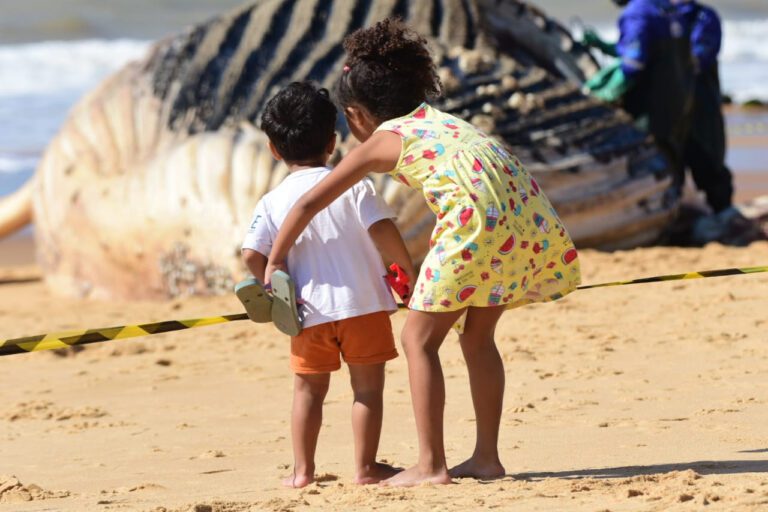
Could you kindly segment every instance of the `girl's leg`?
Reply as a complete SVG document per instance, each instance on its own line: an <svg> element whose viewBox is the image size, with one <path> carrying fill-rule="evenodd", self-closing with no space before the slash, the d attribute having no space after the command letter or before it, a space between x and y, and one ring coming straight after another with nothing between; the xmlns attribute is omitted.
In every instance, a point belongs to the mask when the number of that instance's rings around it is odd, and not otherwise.
<svg viewBox="0 0 768 512"><path fill-rule="evenodd" d="M460 337L461 346L468 370L472 397L476 416L476 443L473 455L466 461L450 470L451 477L468 477L482 479L498 478L506 473L499 459L498 450L498 439L505 385L505 375L502 360L497 349L494 338L495 327L505 307L471 308L468 311L464 332Z"/></svg>
<svg viewBox="0 0 768 512"><path fill-rule="evenodd" d="M410 310L402 334L402 345L407 358L411 392L419 443L419 453L417 465L387 480L387 485L402 486L413 486L424 482L437 483L450 483L445 457L443 434L443 414L445 399L445 386L438 351L445 337L452 326L459 318L463 311L444 313L429 313Z"/></svg>
<svg viewBox="0 0 768 512"><path fill-rule="evenodd" d="M295 460L293 475L284 479L283 484L288 487L299 488L305 487L314 481L315 464L314 459L322 418L322 406L329 387L330 373L320 374L296 374L294 381L294 395L292 411L292 440Z"/></svg>
<svg viewBox="0 0 768 512"><path fill-rule="evenodd" d="M352 408L352 420L355 448L355 484L373 484L392 476L398 472L392 466L375 462L378 449L383 419L383 393L385 377L385 363L367 365L361 364L349 364L351 384L354 395L354 400Z"/></svg>

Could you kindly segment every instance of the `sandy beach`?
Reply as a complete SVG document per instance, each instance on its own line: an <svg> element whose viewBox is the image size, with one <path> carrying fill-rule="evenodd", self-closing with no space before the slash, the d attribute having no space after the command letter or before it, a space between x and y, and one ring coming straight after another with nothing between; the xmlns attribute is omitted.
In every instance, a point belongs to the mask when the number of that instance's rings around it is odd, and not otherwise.
<svg viewBox="0 0 768 512"><path fill-rule="evenodd" d="M339 510L353 508L392 510L463 510L485 508L527 510L702 510L764 510L768 505L768 393L767 274L576 292L555 304L531 306L505 314L496 337L506 363L507 387L500 448L509 476L495 482L458 481L454 486L393 489L351 485L350 392L345 369L336 374L327 400L318 456L320 481L301 491L282 489L279 478L290 471L292 460L288 424L291 391L287 339L272 327L243 322L89 346L75 353L41 352L0 358L0 490L0 511L140 510L149 511ZM166 303L80 302L55 297L40 281L0 286L0 322L3 338L50 331L239 312L234 297L184 299ZM768 264L768 243L737 249L712 245L702 249L653 248L609 254L583 250L584 282L591 283L689 270ZM404 357L389 364L381 458L405 466L415 460L415 435ZM446 417L449 462L458 463L471 453L474 436L473 415L465 369L456 338L450 337L441 352L449 390ZM32 272L34 268L3 263L0 278ZM398 334L405 314L393 317ZM3 245L3 261L11 256Z"/></svg>
<svg viewBox="0 0 768 512"><path fill-rule="evenodd" d="M533 305L504 314L496 338L505 363L506 392L499 449L508 474L494 482L457 479L453 485L402 489L353 485L353 449L350 415L352 396L346 367L332 377L317 456L318 481L299 491L281 487L293 464L289 424L293 377L289 368L289 339L272 326L245 321L69 349L0 357L0 512L199 512L383 510L402 512L486 510L605 512L702 510L748 512L768 511L768 273L578 291L555 303ZM0 196L11 193L30 177L46 147L77 100L126 63L146 54L152 42L242 3L238 0L111 0L34 1L6 3L0 25ZM58 296L42 279L30 230L0 241L0 340L52 332L242 313L235 295L176 299L162 302L80 300ZM741 248L711 244L703 248L658 247L615 252L580 251L584 284L711 269L768 265L768 241ZM767 9L765 0L711 0L722 12L726 37L720 57L723 90L739 104L754 98L768 101ZM768 195L768 109L731 106L725 109L729 140L728 164L733 170L738 203ZM199 48L220 48L216 58L200 68L199 90L230 83L217 75L237 61L269 70L261 83L249 72L232 81L233 91L267 91L286 68L321 50L332 58L331 46L282 53L289 43L268 43L270 63L250 59L259 55L225 46L244 35L245 16L230 28L206 31ZM449 465L459 464L472 453L476 431L467 373L456 335L451 333L441 352L447 387L445 422ZM381 460L401 467L416 461L416 434L404 356L388 364ZM607 2L535 1L572 30L593 27L608 38L616 38L616 9ZM164 55L170 90L204 61L196 41ZM293 12L312 2L287 6L285 27L265 27L285 41L305 39L292 23ZM170 68L175 54L184 54L191 64ZM407 314L392 316L398 339ZM77 130L88 136L96 116ZM317 4L317 12L337 10L327 2ZM144 136L153 129L137 124ZM98 115L123 115L108 109Z"/></svg>
<svg viewBox="0 0 768 512"><path fill-rule="evenodd" d="M352 486L351 397L345 368L332 379L318 454L319 482L301 491L284 490L279 483L292 464L288 423L292 381L288 365L288 339L272 327L243 322L96 345L65 353L41 352L0 358L0 511L72 511L235 512L251 510L341 510L353 508L402 511L484 509L606 511L706 510L753 511L768 509L768 364L768 274L753 275L576 292L555 304L531 306L505 314L496 337L506 363L507 388L500 448L508 476L494 483L459 480L453 486L392 489ZM82 301L57 297L40 281L30 234L0 240L0 308L0 339L55 331L241 312L235 297L182 299L167 303ZM743 249L710 245L703 249L651 248L615 253L581 251L585 284L722 267L768 265L768 242ZM404 357L389 364L381 458L403 467L415 462L416 440ZM473 451L473 414L466 373L457 340L452 336L441 351L449 390L446 417L448 462L459 463ZM731 151L746 151L748 169L734 169L738 201L768 193L768 180L752 150L765 153L765 136L737 135L731 138ZM398 335L406 315L398 313L393 322Z"/></svg>

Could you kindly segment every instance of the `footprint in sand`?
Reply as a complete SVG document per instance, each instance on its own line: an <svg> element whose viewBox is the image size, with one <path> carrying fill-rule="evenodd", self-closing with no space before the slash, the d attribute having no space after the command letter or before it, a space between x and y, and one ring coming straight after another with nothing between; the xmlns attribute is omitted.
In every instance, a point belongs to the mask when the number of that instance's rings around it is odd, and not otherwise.
<svg viewBox="0 0 768 512"><path fill-rule="evenodd" d="M190 457L190 460L201 459L207 459L222 458L226 457L226 454L219 450L209 450L195 457Z"/></svg>
<svg viewBox="0 0 768 512"><path fill-rule="evenodd" d="M133 486L124 486L109 490L101 490L100 493L102 495L113 495L137 492L138 491L152 491L163 490L167 488L159 484L149 483L143 483Z"/></svg>
<svg viewBox="0 0 768 512"><path fill-rule="evenodd" d="M0 476L0 503L18 503L39 500L53 499L69 497L72 494L68 491L48 491L34 484L23 485L15 476Z"/></svg>
<svg viewBox="0 0 768 512"><path fill-rule="evenodd" d="M46 401L37 401L19 402L9 409L0 415L0 419L4 419L12 422L22 420L46 420L61 421L102 418L109 414L99 407L87 407L73 408L61 407L51 401Z"/></svg>

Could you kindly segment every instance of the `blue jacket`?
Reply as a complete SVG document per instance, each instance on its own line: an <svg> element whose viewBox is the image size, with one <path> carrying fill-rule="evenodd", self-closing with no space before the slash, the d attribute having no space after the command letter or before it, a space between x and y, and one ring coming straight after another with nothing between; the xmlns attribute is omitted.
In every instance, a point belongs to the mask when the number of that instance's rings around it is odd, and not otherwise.
<svg viewBox="0 0 768 512"><path fill-rule="evenodd" d="M619 20L620 38L616 48L618 54L622 61L622 70L627 78L631 78L642 72L649 64L654 43L663 40L684 37L683 27L670 0L630 0Z"/></svg>
<svg viewBox="0 0 768 512"><path fill-rule="evenodd" d="M709 7L701 4L694 0L680 2L675 8L685 30L690 36L692 51L700 70L708 69L716 64L722 41L722 29L720 19L716 11Z"/></svg>

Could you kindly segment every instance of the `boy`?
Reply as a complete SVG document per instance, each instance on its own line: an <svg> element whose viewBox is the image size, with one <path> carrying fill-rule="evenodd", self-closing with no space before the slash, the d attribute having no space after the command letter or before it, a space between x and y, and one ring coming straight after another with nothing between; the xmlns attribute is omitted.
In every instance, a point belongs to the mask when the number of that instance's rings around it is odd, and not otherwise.
<svg viewBox="0 0 768 512"><path fill-rule="evenodd" d="M351 189L318 215L297 240L288 257L288 266L302 304L303 332L291 338L291 367L295 374L292 416L292 434L295 462L293 475L283 481L286 486L300 488L314 482L314 456L322 418L322 404L328 389L331 372L340 369L340 354L349 367L354 398L352 416L355 450L355 482L359 484L375 483L396 474L395 468L375 461L382 426L384 373L385 362L397 356L389 316L396 306L383 276L386 272L379 251L413 275L413 267L403 241L392 220L393 213L376 193L370 182L363 182ZM269 147L276 160L285 160L291 173L278 187L263 197L256 207L250 229L243 244L243 260L255 277L262 280L273 241L286 215L297 200L330 172L325 166L335 147L336 110L326 91L306 82L295 82L286 87L268 102L262 117L262 129L269 138Z"/></svg>

